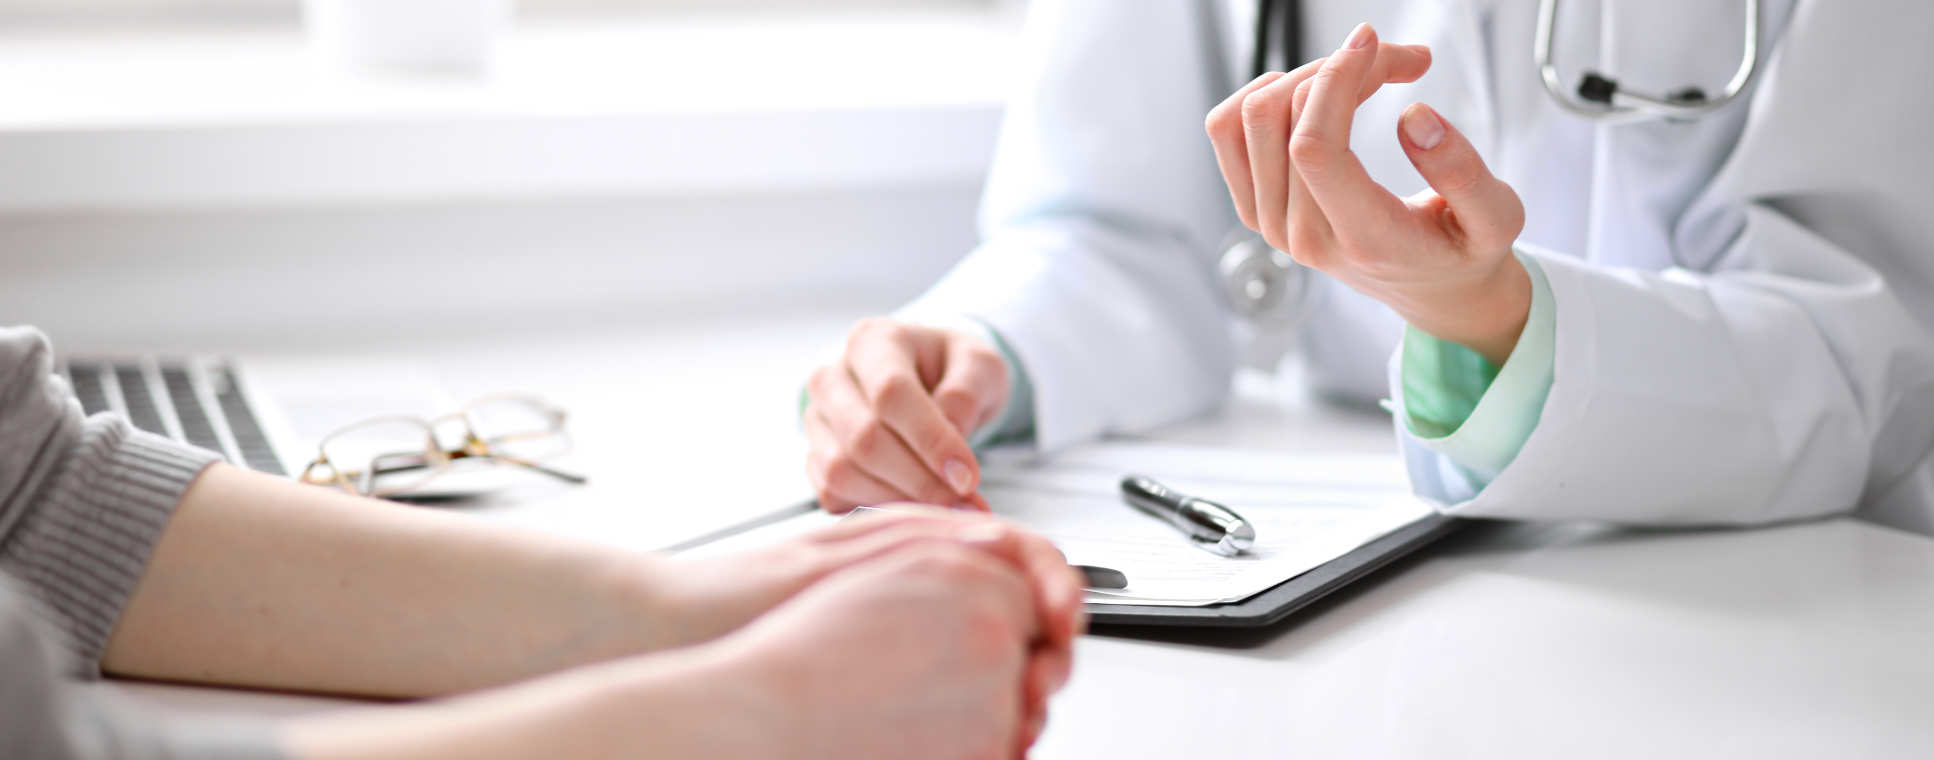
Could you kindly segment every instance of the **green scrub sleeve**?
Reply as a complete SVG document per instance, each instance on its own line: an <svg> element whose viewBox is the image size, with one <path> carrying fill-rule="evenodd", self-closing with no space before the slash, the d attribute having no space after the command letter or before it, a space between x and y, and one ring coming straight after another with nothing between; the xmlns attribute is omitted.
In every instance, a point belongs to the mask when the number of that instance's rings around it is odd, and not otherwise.
<svg viewBox="0 0 1934 760"><path fill-rule="evenodd" d="M1527 321L1513 352L1501 368L1462 345L1440 340L1412 327L1406 327L1399 358L1404 407L1398 413L1412 436L1487 483L1514 459L1536 426L1554 377L1555 311L1550 285L1534 258L1520 253L1518 257L1528 271L1532 284L1532 298Z"/></svg>

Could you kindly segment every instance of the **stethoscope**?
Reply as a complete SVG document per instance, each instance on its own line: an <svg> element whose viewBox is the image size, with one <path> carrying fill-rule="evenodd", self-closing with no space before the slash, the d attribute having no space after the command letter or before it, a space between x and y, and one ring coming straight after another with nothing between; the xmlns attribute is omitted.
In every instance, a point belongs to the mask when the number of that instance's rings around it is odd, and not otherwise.
<svg viewBox="0 0 1934 760"><path fill-rule="evenodd" d="M1615 123L1654 119L1686 121L1702 118L1733 102L1748 88L1757 72L1760 13L1760 0L1745 0L1744 40L1740 65L1716 98L1691 85L1658 96L1622 87L1614 78L1588 69L1582 76L1574 94L1565 90L1554 63L1554 41L1558 16L1558 0L1541 0L1533 53L1547 94L1569 113L1591 120ZM1259 325L1294 322L1298 305L1306 302L1299 291L1310 286L1310 279L1288 255L1267 245L1259 236L1240 228L1223 254L1219 268L1225 295L1237 314ZM1252 76L1260 76L1268 70L1272 20L1277 44L1286 67L1302 60L1300 45L1301 0L1260 0L1251 63Z"/></svg>
<svg viewBox="0 0 1934 760"><path fill-rule="evenodd" d="M1760 12L1760 0L1745 0L1744 36L1741 61L1734 74L1717 97L1710 97L1697 86L1687 86L1662 95L1649 94L1621 87L1615 79L1588 69L1581 77L1574 98L1565 92L1554 63L1553 41L1556 35L1558 0L1541 0L1534 53L1545 90L1560 105L1573 114L1600 121L1627 121L1660 118L1685 121L1706 116L1730 103L1746 90L1757 72Z"/></svg>

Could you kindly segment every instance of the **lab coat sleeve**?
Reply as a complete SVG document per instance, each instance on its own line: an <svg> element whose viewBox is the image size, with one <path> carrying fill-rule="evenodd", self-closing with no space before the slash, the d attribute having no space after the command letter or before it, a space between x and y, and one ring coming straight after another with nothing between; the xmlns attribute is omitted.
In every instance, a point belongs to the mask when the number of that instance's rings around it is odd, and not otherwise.
<svg viewBox="0 0 1934 760"><path fill-rule="evenodd" d="M1556 326L1553 382L1539 421L1517 456L1481 492L1450 460L1398 426L1414 487L1453 514L1679 524L1747 524L1803 518L1861 508L1892 524L1928 532L1930 507L1917 494L1934 440L1934 258L1925 253L1934 233L1925 187L1934 165L1923 126L1934 120L1934 93L1923 80L1933 61L1921 40L1926 23L1904 23L1874 3L1803 3L1766 72L1734 152L1686 217L1688 225L1727 219L1730 241L1707 270L1631 271L1533 251L1550 284ZM1850 55L1861 61L1856 74L1844 69Z"/></svg>
<svg viewBox="0 0 1934 760"><path fill-rule="evenodd" d="M920 320L939 314L966 314L989 326L1016 355L1034 394L1033 425L1037 445L1047 450L1112 432L1137 432L1209 410L1227 395L1237 355L1215 273L1223 237L1238 225L1201 124L1205 114L1234 87L1225 77L1221 4L1180 0L1045 0L1032 4L1027 29L1027 74L1008 107L981 209L983 244L901 315Z"/></svg>
<svg viewBox="0 0 1934 760"><path fill-rule="evenodd" d="M1552 383L1555 342L1555 312L1548 281L1534 257L1522 253L1518 255L1531 278L1532 298L1525 325L1504 366L1497 367L1469 348L1433 337L1413 327L1406 329L1402 345L1396 355L1392 382L1404 404L1395 408L1405 433L1456 465L1477 491L1513 461L1536 426Z"/></svg>

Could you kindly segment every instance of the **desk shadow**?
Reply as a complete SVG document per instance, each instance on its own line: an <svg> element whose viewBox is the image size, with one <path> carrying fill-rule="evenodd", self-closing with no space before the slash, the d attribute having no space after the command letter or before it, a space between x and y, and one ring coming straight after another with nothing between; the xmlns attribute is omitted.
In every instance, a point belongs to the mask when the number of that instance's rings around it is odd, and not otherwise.
<svg viewBox="0 0 1934 760"><path fill-rule="evenodd" d="M1109 638L1179 644L1231 650L1255 650L1274 643L1293 630L1323 624L1337 634L1355 618L1370 615L1409 596L1426 592L1437 581L1419 569L1441 558L1501 552L1523 547L1524 540L1534 540L1549 526L1494 520L1470 520L1464 527L1429 546L1398 559L1269 625L1250 627L1202 627L1198 626L1113 624L1091 628L1090 635Z"/></svg>

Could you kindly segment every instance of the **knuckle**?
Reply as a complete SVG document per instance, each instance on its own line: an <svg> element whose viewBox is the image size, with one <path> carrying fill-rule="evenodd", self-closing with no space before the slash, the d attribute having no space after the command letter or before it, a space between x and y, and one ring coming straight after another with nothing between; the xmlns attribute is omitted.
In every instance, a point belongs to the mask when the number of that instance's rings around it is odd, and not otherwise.
<svg viewBox="0 0 1934 760"><path fill-rule="evenodd" d="M964 388L956 387L950 387L937 392L934 397L935 402L950 419L958 419L979 409L980 401L977 394Z"/></svg>
<svg viewBox="0 0 1934 760"><path fill-rule="evenodd" d="M855 426L843 442L847 455L858 459L871 461L880 457L892 436L885 426L876 418L870 418Z"/></svg>
<svg viewBox="0 0 1934 760"><path fill-rule="evenodd" d="M1289 141L1288 154L1293 165L1307 177L1312 177L1320 174L1334 149L1324 138L1300 130Z"/></svg>
<svg viewBox="0 0 1934 760"><path fill-rule="evenodd" d="M1231 137L1239 124L1238 114L1228 101L1216 106L1209 111L1204 121L1204 130L1210 137L1219 139Z"/></svg>
<svg viewBox="0 0 1934 760"><path fill-rule="evenodd" d="M861 475L859 467L852 459L842 456L831 456L823 459L818 463L820 480L825 490L834 493L843 493L851 491L857 484Z"/></svg>
<svg viewBox="0 0 1934 760"><path fill-rule="evenodd" d="M1514 240L1522 231L1527 221L1525 208L1521 200L1514 191L1508 194L1508 201L1503 218L1507 235Z"/></svg>
<svg viewBox="0 0 1934 760"><path fill-rule="evenodd" d="M884 318L874 316L863 318L857 321L848 329L847 333L849 340L856 338L869 332L875 329Z"/></svg>
<svg viewBox="0 0 1934 760"><path fill-rule="evenodd" d="M830 388L830 382L833 378L831 373L837 370L833 365L822 365L811 372L807 379L807 387L809 404L818 403L820 399L825 398Z"/></svg>
<svg viewBox="0 0 1934 760"><path fill-rule="evenodd" d="M1322 234L1310 224L1292 224L1285 242L1287 246L1278 249L1290 254L1292 258L1301 262L1300 256L1305 257L1320 258L1329 246L1328 242Z"/></svg>
<svg viewBox="0 0 1934 760"><path fill-rule="evenodd" d="M1304 106L1317 80L1317 76L1313 75L1303 80L1296 86L1292 102L1296 110L1300 111Z"/></svg>
<svg viewBox="0 0 1934 760"><path fill-rule="evenodd" d="M880 339L894 340L904 334L905 326L887 317L875 316L862 319L855 323L848 333L848 348L869 340Z"/></svg>
<svg viewBox="0 0 1934 760"><path fill-rule="evenodd" d="M980 603L967 606L962 612L961 629L972 642L978 642L974 651L980 657L997 658L1004 654L1003 642L1018 638L1016 631L1017 627L1008 613L997 605L989 603Z"/></svg>
<svg viewBox="0 0 1934 760"><path fill-rule="evenodd" d="M1461 194L1471 192L1478 188L1487 175L1481 168L1466 165L1451 168L1442 175L1443 190L1450 194Z"/></svg>
<svg viewBox="0 0 1934 760"><path fill-rule="evenodd" d="M1008 369L1007 362L1001 354L991 346L980 343L976 343L966 357L972 369L985 374L990 379L1004 387L1007 380Z"/></svg>
<svg viewBox="0 0 1934 760"><path fill-rule="evenodd" d="M897 409L918 401L925 394L925 390L915 378L905 373L896 372L885 377L879 381L875 393L876 404L883 409Z"/></svg>
<svg viewBox="0 0 1934 760"><path fill-rule="evenodd" d="M1278 88L1266 87L1246 96L1240 104L1239 111L1243 123L1247 126L1252 126L1281 112L1282 106Z"/></svg>

